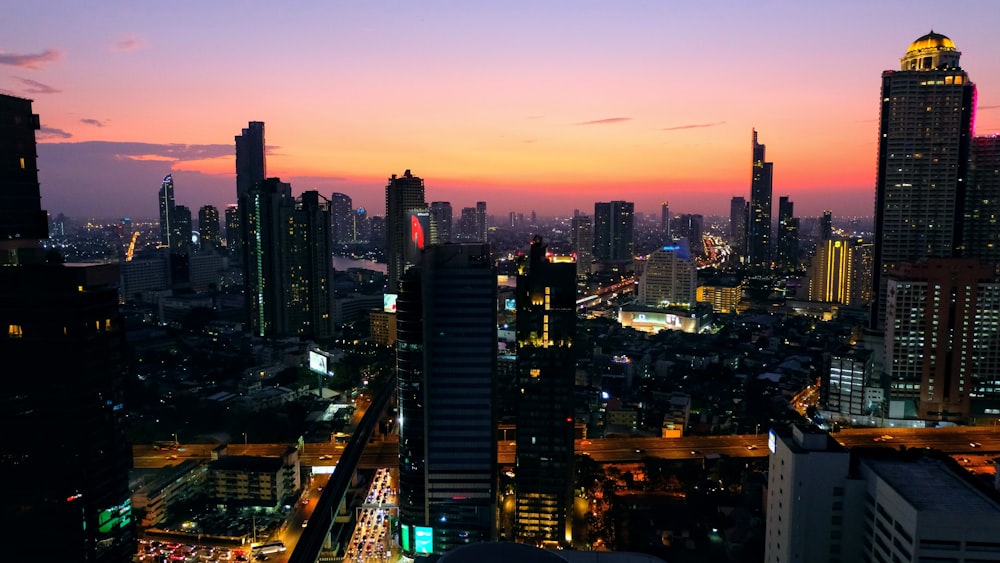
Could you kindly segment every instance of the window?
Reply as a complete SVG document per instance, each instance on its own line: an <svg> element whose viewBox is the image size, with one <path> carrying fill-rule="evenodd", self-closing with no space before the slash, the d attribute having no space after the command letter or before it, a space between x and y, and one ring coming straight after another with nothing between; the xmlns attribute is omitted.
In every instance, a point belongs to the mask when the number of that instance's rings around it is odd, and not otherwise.
<svg viewBox="0 0 1000 563"><path fill-rule="evenodd" d="M21 325L15 324L10 324L8 330L8 334L9 338L18 338L18 339L23 337L23 329Z"/></svg>

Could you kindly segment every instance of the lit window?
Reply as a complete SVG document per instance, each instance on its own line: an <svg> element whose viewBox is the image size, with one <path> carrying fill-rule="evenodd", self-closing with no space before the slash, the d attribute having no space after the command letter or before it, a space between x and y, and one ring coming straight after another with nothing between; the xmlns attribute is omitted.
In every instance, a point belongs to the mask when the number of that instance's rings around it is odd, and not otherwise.
<svg viewBox="0 0 1000 563"><path fill-rule="evenodd" d="M23 330L21 326L16 324L10 324L8 331L8 336L11 338L23 338Z"/></svg>

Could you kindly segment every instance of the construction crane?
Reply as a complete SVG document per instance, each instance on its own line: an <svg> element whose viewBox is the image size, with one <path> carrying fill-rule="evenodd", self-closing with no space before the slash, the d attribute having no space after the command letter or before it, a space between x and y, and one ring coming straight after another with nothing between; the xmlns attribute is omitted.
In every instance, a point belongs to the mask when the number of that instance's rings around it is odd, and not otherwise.
<svg viewBox="0 0 1000 563"><path fill-rule="evenodd" d="M130 242L127 249L126 256L126 261L131 261L133 258L135 246L139 233L138 231L134 231L132 235Z"/></svg>

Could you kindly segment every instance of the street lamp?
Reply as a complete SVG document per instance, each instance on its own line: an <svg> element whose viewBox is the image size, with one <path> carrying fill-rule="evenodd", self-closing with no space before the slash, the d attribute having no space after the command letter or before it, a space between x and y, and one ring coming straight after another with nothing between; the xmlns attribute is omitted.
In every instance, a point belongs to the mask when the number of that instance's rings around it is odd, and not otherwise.
<svg viewBox="0 0 1000 563"><path fill-rule="evenodd" d="M179 445L179 441L177 433L172 433L172 435L174 439L175 445Z"/></svg>
<svg viewBox="0 0 1000 563"><path fill-rule="evenodd" d="M248 446L248 442L247 433L245 432L243 432L244 442L245 447Z"/></svg>
<svg viewBox="0 0 1000 563"><path fill-rule="evenodd" d="M755 427L755 436L759 435L759 431L760 425L758 422Z"/></svg>

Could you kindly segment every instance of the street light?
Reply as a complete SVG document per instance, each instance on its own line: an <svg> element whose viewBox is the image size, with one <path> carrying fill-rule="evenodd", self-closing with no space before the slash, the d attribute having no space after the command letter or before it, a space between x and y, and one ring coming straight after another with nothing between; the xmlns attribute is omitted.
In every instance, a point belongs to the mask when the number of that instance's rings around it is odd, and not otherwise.
<svg viewBox="0 0 1000 563"><path fill-rule="evenodd" d="M756 437L759 433L760 424L758 423L757 422L755 429L755 435Z"/></svg>
<svg viewBox="0 0 1000 563"><path fill-rule="evenodd" d="M172 433L172 435L174 439L175 445L179 445L179 441L177 433Z"/></svg>
<svg viewBox="0 0 1000 563"><path fill-rule="evenodd" d="M247 433L245 432L243 432L244 439L244 443L245 447L248 446L248 442Z"/></svg>

